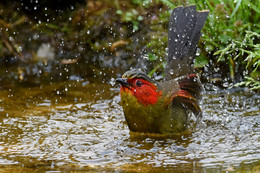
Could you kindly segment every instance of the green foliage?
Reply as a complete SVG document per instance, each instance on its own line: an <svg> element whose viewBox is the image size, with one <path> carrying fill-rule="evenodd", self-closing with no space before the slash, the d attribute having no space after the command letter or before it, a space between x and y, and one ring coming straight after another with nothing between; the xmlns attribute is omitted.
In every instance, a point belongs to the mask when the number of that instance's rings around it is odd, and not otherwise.
<svg viewBox="0 0 260 173"><path fill-rule="evenodd" d="M256 42L260 40L260 34L250 31L246 31L246 34L244 40L242 41L235 40L231 43L225 48L218 51L213 54L215 55L219 55L218 61L225 61L227 60L234 63L234 61L244 61L246 64L246 69L252 73L249 73L253 76L255 74L259 71L260 63L260 44ZM247 86L251 86L253 90L254 89L259 89L260 87L259 82L258 82L251 77L245 77L246 81L240 83L236 86L246 85ZM234 75L235 71L234 68L230 68L230 73L234 79ZM231 65L232 67L235 65ZM255 81L255 85L253 84Z"/></svg>
<svg viewBox="0 0 260 173"><path fill-rule="evenodd" d="M243 73L246 76L252 76L250 77L245 77L245 83L240 83L235 86L241 86L245 84L253 89L258 89L259 83L259 75L257 75L259 71L260 57L259 33L260 29L259 21L260 11L260 4L258 0L237 0L233 1L219 0L215 0L211 1L205 1L206 5L199 2L199 6L207 8L211 11L207 22L204 28L204 35L202 39L208 47L210 44L214 49L210 50L206 50L207 52L206 56L212 60L213 64L221 64L222 68L226 68L229 69L229 74L230 78L234 80L237 73L241 73L241 69L245 69Z"/></svg>
<svg viewBox="0 0 260 173"><path fill-rule="evenodd" d="M27 16L18 15L17 8L10 6L4 6L0 4L0 23L0 34L2 38L0 41L0 57L17 57L24 62L24 55L30 55L27 52L32 52L32 56L34 55L43 40L47 40L57 46L57 52L61 50L67 51L73 60L75 54L91 59L94 55L98 57L106 56L106 60L101 59L100 61L105 61L112 57L118 56L123 61L127 60L131 67L137 62L135 57L146 57L150 62L149 67L154 67L149 74L158 73L162 73L165 66L164 61L167 51L168 25L171 11L174 8L181 5L185 6L195 4L198 10L209 10L210 12L207 20L203 28L202 35L198 47L199 53L195 61L195 68L202 68L208 64L208 69L213 68L217 66L221 71L230 72L223 74L233 79L239 78L242 76L247 76L243 82L251 82L249 86L255 88L252 83L258 83L260 74L259 70L260 62L259 57L260 4L259 0L156 0L116 0L112 1L104 0L88 0L86 5L71 11L66 12L60 17L55 20L38 22ZM60 58L66 58L67 54L62 54ZM30 60L30 56L25 57ZM243 83L239 86L244 85L247 83Z"/></svg>
<svg viewBox="0 0 260 173"><path fill-rule="evenodd" d="M143 20L143 18L138 12L136 9L132 8L133 9L130 9L126 11L119 9L116 11L116 15L117 14L121 16L121 21L124 22L131 22L133 27L133 31L137 31L139 28L139 22ZM137 0L133 1L133 3L140 5L140 1L135 1ZM144 6L145 5L149 2L146 2L148 1L144 2Z"/></svg>
<svg viewBox="0 0 260 173"><path fill-rule="evenodd" d="M238 83L235 85L236 87L240 86L244 86L248 87L252 90L259 90L260 88L260 81L258 81L251 77L246 76L245 79L245 81Z"/></svg>
<svg viewBox="0 0 260 173"><path fill-rule="evenodd" d="M158 59L158 56L154 55L156 54L148 53L148 58L150 61L154 61Z"/></svg>
<svg viewBox="0 0 260 173"><path fill-rule="evenodd" d="M198 56L195 61L195 67L199 69L210 62L214 66L219 64L223 70L228 69L230 78L234 80L236 75L237 74L241 74L241 69L245 69L242 75L249 76L245 80L252 83L253 89L257 88L253 83L259 80L259 63L260 65L259 44L256 43L259 42L260 20L260 2L257 0L236 0L232 1L226 0L188 0L185 2L181 1L177 2L173 2L169 0L157 0L156 2L160 2L166 5L171 9L172 9L180 5L185 5L196 4L197 10L209 10L210 13L206 22L203 28L203 33L199 45L200 51ZM160 16L160 20L167 23L169 19L169 11L165 11L165 13ZM152 53L157 55L157 51Z"/></svg>
<svg viewBox="0 0 260 173"><path fill-rule="evenodd" d="M157 0L156 2L158 3L160 1L167 5L169 7L173 9L174 7L175 9L175 6L172 1L168 0Z"/></svg>
<svg viewBox="0 0 260 173"><path fill-rule="evenodd" d="M253 72L256 72L254 71L259 70L260 60L260 44L258 43L254 43L255 40L259 41L260 37L260 34L250 31L246 31L245 39L242 42L240 41L235 40L231 43L225 48L218 51L213 54L215 55L219 55L218 61L223 61L227 58L231 58L231 54L233 58L234 56L234 60L236 60L241 57L245 57L244 61L247 62L246 67L249 68L253 68Z"/></svg>

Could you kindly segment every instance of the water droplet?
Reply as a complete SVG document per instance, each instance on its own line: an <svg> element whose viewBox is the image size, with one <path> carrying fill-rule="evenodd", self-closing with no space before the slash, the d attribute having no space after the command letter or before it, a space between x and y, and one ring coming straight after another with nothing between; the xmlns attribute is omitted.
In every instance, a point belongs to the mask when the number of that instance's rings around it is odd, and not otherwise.
<svg viewBox="0 0 260 173"><path fill-rule="evenodd" d="M228 82L224 82L223 85L223 87L228 87L229 85L229 83Z"/></svg>
<svg viewBox="0 0 260 173"><path fill-rule="evenodd" d="M172 76L174 73L173 69L170 69L169 72Z"/></svg>
<svg viewBox="0 0 260 173"><path fill-rule="evenodd" d="M145 54L141 57L143 57L143 59L149 60L149 58L148 54Z"/></svg>

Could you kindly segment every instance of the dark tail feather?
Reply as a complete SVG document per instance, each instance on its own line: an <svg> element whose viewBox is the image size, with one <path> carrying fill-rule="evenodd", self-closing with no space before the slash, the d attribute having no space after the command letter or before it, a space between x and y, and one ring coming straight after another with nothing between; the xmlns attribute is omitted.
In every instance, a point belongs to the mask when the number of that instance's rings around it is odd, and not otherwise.
<svg viewBox="0 0 260 173"><path fill-rule="evenodd" d="M197 116L201 116L201 110L199 106L199 102L201 98L202 85L197 75L196 74L192 74L190 75L189 75L179 79L178 84L179 82L180 89L178 92L174 94L174 99L178 100L182 103L189 109Z"/></svg>
<svg viewBox="0 0 260 173"><path fill-rule="evenodd" d="M192 5L187 7L178 7L173 10L171 16L169 24L168 39L168 55L167 64L165 72L165 79L168 80L181 76L188 75L186 74L191 74L193 70L192 65L195 55L196 48L201 35L201 30L206 20L209 11L204 11L200 12L196 11L196 5Z"/></svg>

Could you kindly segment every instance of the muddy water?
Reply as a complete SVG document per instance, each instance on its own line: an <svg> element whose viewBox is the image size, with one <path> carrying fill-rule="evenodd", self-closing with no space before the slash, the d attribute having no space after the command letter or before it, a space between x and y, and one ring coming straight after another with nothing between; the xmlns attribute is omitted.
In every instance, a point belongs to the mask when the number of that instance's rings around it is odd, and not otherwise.
<svg viewBox="0 0 260 173"><path fill-rule="evenodd" d="M120 104L119 89L106 84L94 84L82 81L80 82L73 81L69 82L31 87L6 87L0 91L0 172L26 172L71 171L75 172L86 171L150 171L199 172L260 172L260 95L243 90L213 91L209 91L204 94L203 109L204 115L202 123L188 131L183 136L171 137L135 134L130 133L124 119Z"/></svg>

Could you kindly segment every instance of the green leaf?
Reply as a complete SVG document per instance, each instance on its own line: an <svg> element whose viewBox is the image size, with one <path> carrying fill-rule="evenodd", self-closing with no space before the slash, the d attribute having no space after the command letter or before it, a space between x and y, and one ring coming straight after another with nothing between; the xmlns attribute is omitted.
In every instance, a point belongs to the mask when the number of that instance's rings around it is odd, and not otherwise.
<svg viewBox="0 0 260 173"><path fill-rule="evenodd" d="M239 8L241 4L242 0L237 0L237 4L232 14L231 13L231 18L232 18Z"/></svg>
<svg viewBox="0 0 260 173"><path fill-rule="evenodd" d="M156 54L148 53L148 57L149 61L154 61L158 59L158 56L154 55Z"/></svg>
<svg viewBox="0 0 260 173"><path fill-rule="evenodd" d="M171 1L167 0L159 0L162 2L167 5L172 9L175 7L173 3Z"/></svg>
<svg viewBox="0 0 260 173"><path fill-rule="evenodd" d="M194 64L194 67L197 68L201 68L205 66L207 64L208 64L209 61L206 57L202 56L198 56L200 57L196 57Z"/></svg>

